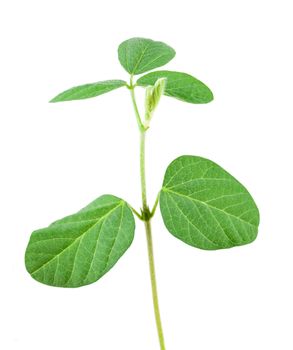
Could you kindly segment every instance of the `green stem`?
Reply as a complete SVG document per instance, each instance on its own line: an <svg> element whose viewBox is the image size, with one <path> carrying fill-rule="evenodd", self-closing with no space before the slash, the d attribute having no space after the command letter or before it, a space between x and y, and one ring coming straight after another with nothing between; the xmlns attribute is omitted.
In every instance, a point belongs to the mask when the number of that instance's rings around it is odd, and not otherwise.
<svg viewBox="0 0 293 350"><path fill-rule="evenodd" d="M131 76L130 83L130 87L131 96L136 117L140 133L140 170L141 186L142 208L142 213L141 217L145 224L145 227L147 242L149 265L152 293L154 311L159 341L161 350L166 350L164 342L164 338L160 313L157 288L155 269L152 237L151 224L151 214L148 206L147 199L146 181L145 168L145 145L146 131L147 129L141 120L137 106L134 92L134 88ZM153 214L157 204L158 198L152 211Z"/></svg>
<svg viewBox="0 0 293 350"><path fill-rule="evenodd" d="M148 208L147 202L146 185L145 165L145 141L146 133L147 132L143 131L141 132L140 133L140 169L141 187L142 205L142 209L145 214L147 214Z"/></svg>
<svg viewBox="0 0 293 350"><path fill-rule="evenodd" d="M147 200L146 187L145 164L145 137L146 131L141 132L140 145L140 166L141 184L142 200L143 208L142 215L144 219L147 242L150 275L152 290L153 303L156 322L157 329L159 340L161 350L165 350L164 338L160 313L157 288L155 269L154 258L152 237L151 222L151 214L148 207Z"/></svg>
<svg viewBox="0 0 293 350"><path fill-rule="evenodd" d="M152 293L154 310L159 340L161 350L166 350L165 346L164 339L162 324L161 320L160 313L158 298L157 287L155 269L154 261L153 246L152 237L151 224L150 220L146 221L145 222L145 229L146 233L148 250L149 264L150 275L152 288Z"/></svg>

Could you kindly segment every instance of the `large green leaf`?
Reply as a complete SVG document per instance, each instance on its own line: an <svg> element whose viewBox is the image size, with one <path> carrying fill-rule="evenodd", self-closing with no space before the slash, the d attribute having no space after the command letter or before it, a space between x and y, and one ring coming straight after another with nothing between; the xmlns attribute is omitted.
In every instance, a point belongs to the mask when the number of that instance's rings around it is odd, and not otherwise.
<svg viewBox="0 0 293 350"><path fill-rule="evenodd" d="M154 85L156 81L160 78L167 78L167 81L164 94L168 96L173 97L186 102L197 104L207 103L213 100L213 95L210 89L203 83L197 79L192 76L185 73L170 71L156 71L147 74L141 77L137 81L137 85L142 86Z"/></svg>
<svg viewBox="0 0 293 350"><path fill-rule="evenodd" d="M160 196L160 207L164 222L168 230L176 237L188 244L202 249L213 250L242 245L252 242L256 238L259 222L259 212L250 194L238 181L222 168L210 160L194 156L181 156L173 161L167 168Z"/></svg>
<svg viewBox="0 0 293 350"><path fill-rule="evenodd" d="M33 278L42 283L49 285L61 287L77 287L93 283L103 276L113 266L129 247L133 239L135 225L133 215L126 202L116 197L109 195L105 195L98 198L80 211L55 222L46 228L41 229L33 232L30 239L26 252L25 257L26 268Z"/></svg>
<svg viewBox="0 0 293 350"><path fill-rule="evenodd" d="M118 88L127 85L125 81L121 80L106 80L108 81L103 81L74 87L63 92L54 97L50 102L59 102L85 99L95 97L103 94Z"/></svg>
<svg viewBox="0 0 293 350"><path fill-rule="evenodd" d="M125 41L120 44L118 50L118 57L121 64L125 69L129 73L134 75L143 73L164 65L170 61L175 55L175 51L169 46L162 42L154 41L149 39L141 38L133 38Z"/></svg>

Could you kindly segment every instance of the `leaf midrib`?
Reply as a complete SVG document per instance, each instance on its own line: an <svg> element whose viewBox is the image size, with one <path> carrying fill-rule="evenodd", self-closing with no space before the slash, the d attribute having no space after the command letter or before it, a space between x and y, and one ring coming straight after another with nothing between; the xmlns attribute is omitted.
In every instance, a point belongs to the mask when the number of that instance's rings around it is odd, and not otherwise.
<svg viewBox="0 0 293 350"><path fill-rule="evenodd" d="M125 202L121 201L120 202L116 207L112 208L109 212L98 219L95 224L91 226L77 238L73 240L74 241L70 244L64 249L59 253L56 255L51 259L31 273L31 275L33 275L57 258L61 255L74 244L79 240L80 240L84 237L87 232L93 228L99 223L112 213L114 211L121 206L125 204L123 203Z"/></svg>
<svg viewBox="0 0 293 350"><path fill-rule="evenodd" d="M224 178L205 178L201 177L199 178L198 178L186 181L181 183L176 183L178 184L169 187L170 189L173 188L184 185L194 182L209 181L219 181L230 182L234 184L235 182L235 180Z"/></svg>
<svg viewBox="0 0 293 350"><path fill-rule="evenodd" d="M136 70L140 63L145 53L151 44L151 42L149 42L145 47L142 52L136 64L131 73L131 74L135 74L136 72Z"/></svg>
<svg viewBox="0 0 293 350"><path fill-rule="evenodd" d="M192 222L182 210L179 206L177 202L173 199L175 198L170 197L173 202L174 202L176 206L183 216L187 221L189 223L196 229L204 239L213 245L217 247L218 246L216 242L215 242L210 238L205 235L196 225ZM194 243L193 238L189 232L190 241Z"/></svg>
<svg viewBox="0 0 293 350"><path fill-rule="evenodd" d="M144 71L146 67L148 67L159 59L165 56L167 54L163 53L162 54L158 56L154 59L146 64L140 68L140 71Z"/></svg>
<svg viewBox="0 0 293 350"><path fill-rule="evenodd" d="M120 86L116 85L113 83L111 87L109 86L107 86L97 85L101 83L96 82L98 83L87 84L82 86L78 86L68 90L63 93L65 95L70 95L66 97L74 97L78 96L82 97L87 96L88 93L94 94L98 91L94 88L101 87L101 88L98 92L101 92L101 94L112 90L116 88L122 87L123 85ZM80 89L79 91L77 90L82 88L82 91ZM73 89L76 89L76 91L73 91ZM90 95L92 96L90 97L96 97L94 96Z"/></svg>
<svg viewBox="0 0 293 350"><path fill-rule="evenodd" d="M123 217L123 211L124 213L123 206L120 219L119 227L117 231L117 234L112 245L106 261L104 271L103 269L102 276L107 270L107 266L109 262L111 253L116 242L121 229L121 225ZM98 247L100 235L99 234L95 247L94 252L92 256L92 260L87 272L87 273L83 280L83 284L86 281L92 269L93 264L94 260ZM104 222L105 222L105 220L101 226L101 232ZM70 280L70 279L67 282L67 284ZM117 209L118 207L114 208Z"/></svg>
<svg viewBox="0 0 293 350"><path fill-rule="evenodd" d="M254 228L258 227L257 226L238 217L221 209L206 203L197 199L192 198L186 195L182 194L178 192L173 191L163 186L162 191L172 193L178 196L189 199L191 201L193 201L204 205L211 209L217 210L240 221L245 224L252 226Z"/></svg>

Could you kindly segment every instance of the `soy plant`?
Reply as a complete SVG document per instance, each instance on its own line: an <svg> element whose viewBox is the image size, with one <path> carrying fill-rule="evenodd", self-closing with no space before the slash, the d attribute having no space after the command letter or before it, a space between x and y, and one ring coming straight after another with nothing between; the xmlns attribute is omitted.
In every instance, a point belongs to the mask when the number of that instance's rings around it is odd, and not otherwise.
<svg viewBox="0 0 293 350"><path fill-rule="evenodd" d="M59 102L92 98L122 87L129 90L140 137L140 158L141 210L136 210L124 200L113 195L102 195L79 211L56 221L47 227L33 232L27 247L25 257L26 268L34 279L49 286L72 288L84 286L95 282L111 269L132 243L135 229L134 215L144 223L146 234L153 302L160 349L165 349L163 331L159 308L154 261L151 222L159 204L164 223L168 231L180 240L194 247L207 250L225 249L250 243L256 238L259 222L259 212L253 199L244 186L225 170L212 161L198 156L184 155L177 158L166 169L162 186L153 207L148 205L145 169L145 143L157 105L163 95L169 96L185 102L196 104L204 104L213 101L213 93L204 83L188 74L176 71L158 70L145 74L134 80L136 76L163 66L175 57L175 50L164 43L142 38L132 38L121 43L118 49L118 57L122 66L130 75L129 82L121 80L110 80L77 86L65 91L53 98L50 102ZM145 108L143 116L139 112L136 100L135 91L137 87L145 88Z"/></svg>

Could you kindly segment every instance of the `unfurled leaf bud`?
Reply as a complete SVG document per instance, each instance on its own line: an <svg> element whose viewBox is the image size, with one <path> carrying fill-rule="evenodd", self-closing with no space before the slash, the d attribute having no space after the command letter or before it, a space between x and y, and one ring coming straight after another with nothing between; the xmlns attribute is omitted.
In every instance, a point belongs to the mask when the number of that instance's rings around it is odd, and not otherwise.
<svg viewBox="0 0 293 350"><path fill-rule="evenodd" d="M165 89L166 83L167 78L159 78L154 85L155 86L149 86L146 88L145 103L145 120L147 125L145 126L149 126L149 123L152 117L153 113L156 108Z"/></svg>
<svg viewBox="0 0 293 350"><path fill-rule="evenodd" d="M153 88L153 97L154 109L156 108L158 104L162 94L163 94L165 89L166 83L167 78L159 78L156 82Z"/></svg>

